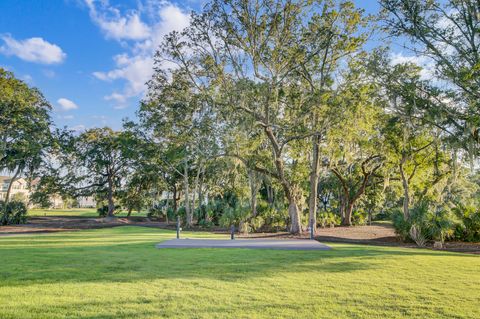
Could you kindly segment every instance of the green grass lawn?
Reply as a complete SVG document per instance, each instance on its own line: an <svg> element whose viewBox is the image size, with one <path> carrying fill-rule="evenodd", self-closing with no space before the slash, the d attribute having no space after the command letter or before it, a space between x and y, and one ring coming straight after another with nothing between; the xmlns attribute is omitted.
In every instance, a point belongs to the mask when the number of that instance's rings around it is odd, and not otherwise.
<svg viewBox="0 0 480 319"><path fill-rule="evenodd" d="M476 256L424 250L336 244L331 251L291 251L224 249L155 249L154 244L175 236L171 231L128 226L115 228L43 235L0 237L0 318L268 318L478 318L480 311L480 257ZM184 235L191 237L212 237L217 235L196 233Z"/></svg>
<svg viewBox="0 0 480 319"><path fill-rule="evenodd" d="M28 216L57 216L78 217L99 217L96 208L73 208L71 209L30 209L28 212ZM140 216L145 217L147 213L143 211L139 213L135 211L130 216ZM116 214L116 216L121 217L127 216L127 212L121 211Z"/></svg>

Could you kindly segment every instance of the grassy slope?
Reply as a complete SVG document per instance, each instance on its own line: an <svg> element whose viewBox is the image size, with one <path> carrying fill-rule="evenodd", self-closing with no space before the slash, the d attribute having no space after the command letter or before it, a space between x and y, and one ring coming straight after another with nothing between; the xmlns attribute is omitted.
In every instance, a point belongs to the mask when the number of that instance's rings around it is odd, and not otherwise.
<svg viewBox="0 0 480 319"><path fill-rule="evenodd" d="M133 227L118 228L32 236L0 237L0 318L153 318L161 317L180 318L413 318L477 318L480 310L480 257L422 250L352 245L334 245L332 251L288 251L225 249L177 249L159 250L154 248L155 243L174 236L172 231ZM214 236L199 233L190 236Z"/></svg>
<svg viewBox="0 0 480 319"><path fill-rule="evenodd" d="M72 209L30 209L28 212L28 216L61 216L82 217L99 217L99 216L95 208L74 208ZM139 213L134 211L131 216L146 216L146 212ZM116 216L123 217L127 215L127 212L117 212Z"/></svg>

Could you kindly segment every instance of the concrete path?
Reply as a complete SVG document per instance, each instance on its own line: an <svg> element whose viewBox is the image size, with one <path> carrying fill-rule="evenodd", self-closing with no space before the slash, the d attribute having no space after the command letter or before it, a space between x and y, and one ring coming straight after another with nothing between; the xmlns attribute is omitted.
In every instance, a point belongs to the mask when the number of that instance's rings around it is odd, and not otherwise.
<svg viewBox="0 0 480 319"><path fill-rule="evenodd" d="M330 247L315 240L289 239L241 239L231 240L209 239L173 239L162 242L156 245L157 248L237 248L260 249L292 250L329 250Z"/></svg>

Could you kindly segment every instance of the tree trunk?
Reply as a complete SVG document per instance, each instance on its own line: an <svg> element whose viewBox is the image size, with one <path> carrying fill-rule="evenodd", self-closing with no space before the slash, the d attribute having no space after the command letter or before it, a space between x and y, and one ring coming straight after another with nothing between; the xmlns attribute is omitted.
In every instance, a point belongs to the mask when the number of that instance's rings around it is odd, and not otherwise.
<svg viewBox="0 0 480 319"><path fill-rule="evenodd" d="M273 188L272 186L265 183L265 185L267 192L267 201L270 206L273 206L274 202L274 193Z"/></svg>
<svg viewBox="0 0 480 319"><path fill-rule="evenodd" d="M278 142L276 137L273 133L271 127L265 127L264 130L272 145L273 150L274 154L274 161L277 173L277 178L281 184L283 188L289 203L289 210L288 208L291 223L290 228L290 232L294 234L298 234L302 232L302 228L299 209L298 206L298 192L295 185L290 183L285 175L284 162L282 158L282 148Z"/></svg>
<svg viewBox="0 0 480 319"><path fill-rule="evenodd" d="M404 193L403 206L403 212L405 220L409 219L409 204L410 200L409 191L409 184L404 172L403 165L403 160L402 158L402 163L400 163L399 167L400 173L402 180L402 184Z"/></svg>
<svg viewBox="0 0 480 319"><path fill-rule="evenodd" d="M15 180L20 173L20 166L10 181L5 198L4 203L4 210L3 215L0 222L0 225L4 225L8 224L7 205L8 204L12 186Z"/></svg>
<svg viewBox="0 0 480 319"><path fill-rule="evenodd" d="M312 161L310 177L310 183L309 206L309 223L310 227L313 227L313 233L316 234L317 230L317 220L316 218L317 208L318 185L320 164L319 157L319 150L320 136L314 136L313 138Z"/></svg>
<svg viewBox="0 0 480 319"><path fill-rule="evenodd" d="M113 197L113 181L111 176L108 176L108 211L107 216L110 217L114 217L114 211L115 209Z"/></svg>
<svg viewBox="0 0 480 319"><path fill-rule="evenodd" d="M342 223L345 218L345 215L346 201L344 193L341 191L339 191L340 206L339 209L340 216L342 220Z"/></svg>
<svg viewBox="0 0 480 319"><path fill-rule="evenodd" d="M355 203L351 202L349 204L348 202L345 208L345 215L342 221L342 225L347 226L351 226L352 224L352 215L354 204Z"/></svg>
<svg viewBox="0 0 480 319"><path fill-rule="evenodd" d="M192 211L192 215L194 214L196 207L196 198L198 191L200 176L202 164L200 161L199 166L197 169L197 173L195 178L193 194L192 195L192 203L191 207Z"/></svg>
<svg viewBox="0 0 480 319"><path fill-rule="evenodd" d="M288 184L282 183L285 193L286 193L289 205L288 209L290 220L290 232L293 234L299 234L303 231L302 227L300 214L300 210L298 206L298 195L294 187L288 187Z"/></svg>
<svg viewBox="0 0 480 319"><path fill-rule="evenodd" d="M167 191L165 210L166 223L168 226L169 222L168 216L169 202L169 191Z"/></svg>
<svg viewBox="0 0 480 319"><path fill-rule="evenodd" d="M202 169L200 181L199 183L198 194L199 208L204 202L203 190L204 182L204 177L205 165Z"/></svg>
<svg viewBox="0 0 480 319"><path fill-rule="evenodd" d="M18 167L14 175L11 179L8 187L7 190L4 202L6 209L6 206L9 201L10 196L11 192L11 191L13 184L20 173L21 170L20 167Z"/></svg>
<svg viewBox="0 0 480 319"><path fill-rule="evenodd" d="M290 224L290 232L293 234L300 234L302 231L300 212L297 204L295 200L289 200L289 206L288 210L290 218L291 223Z"/></svg>
<svg viewBox="0 0 480 319"><path fill-rule="evenodd" d="M258 190L256 178L256 174L253 170L249 170L248 176L249 174L250 194L250 200L251 214L251 218L256 217L257 213L257 194Z"/></svg>
<svg viewBox="0 0 480 319"><path fill-rule="evenodd" d="M177 199L178 201L177 194L177 188L175 184L173 187L173 211L174 215L177 215L178 205Z"/></svg>
<svg viewBox="0 0 480 319"><path fill-rule="evenodd" d="M186 161L185 160L184 169L184 194L184 200L186 216L186 220L187 226L191 227L193 223L193 221L192 214L190 208L189 190L188 169L188 165Z"/></svg>
<svg viewBox="0 0 480 319"><path fill-rule="evenodd" d="M129 218L131 215L133 209L131 208L133 207L129 207L128 210L127 216L125 217Z"/></svg>

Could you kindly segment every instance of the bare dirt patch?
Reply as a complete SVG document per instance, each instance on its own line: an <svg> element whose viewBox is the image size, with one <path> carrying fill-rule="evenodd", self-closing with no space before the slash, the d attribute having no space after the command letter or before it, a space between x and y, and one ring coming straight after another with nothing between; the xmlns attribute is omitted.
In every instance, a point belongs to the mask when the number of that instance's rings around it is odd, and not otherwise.
<svg viewBox="0 0 480 319"><path fill-rule="evenodd" d="M396 236L395 232L392 226L388 224L377 224L375 223L370 226L337 227L333 228L319 228L317 233L316 240L323 242L329 242L359 244L402 247L413 248L419 248L413 243L406 243ZM463 252L467 253L480 254L480 243L452 242L446 242L443 250L457 252ZM239 235L238 238L276 238L280 239L289 238L308 238L310 234L306 233L299 236L295 236L285 232L280 233L256 233L245 235ZM433 243L428 243L426 249L433 249Z"/></svg>
<svg viewBox="0 0 480 319"><path fill-rule="evenodd" d="M126 225L155 227L162 228L166 226L166 223L162 222L157 222L151 221L146 218L133 218L129 219L125 218L114 218L110 220L103 218L70 217L55 217L49 216L47 217L31 217L28 219L28 223L20 225L2 226L0 228L0 236L5 235L37 233L43 233L65 231L70 231L88 229L95 229L113 227Z"/></svg>

